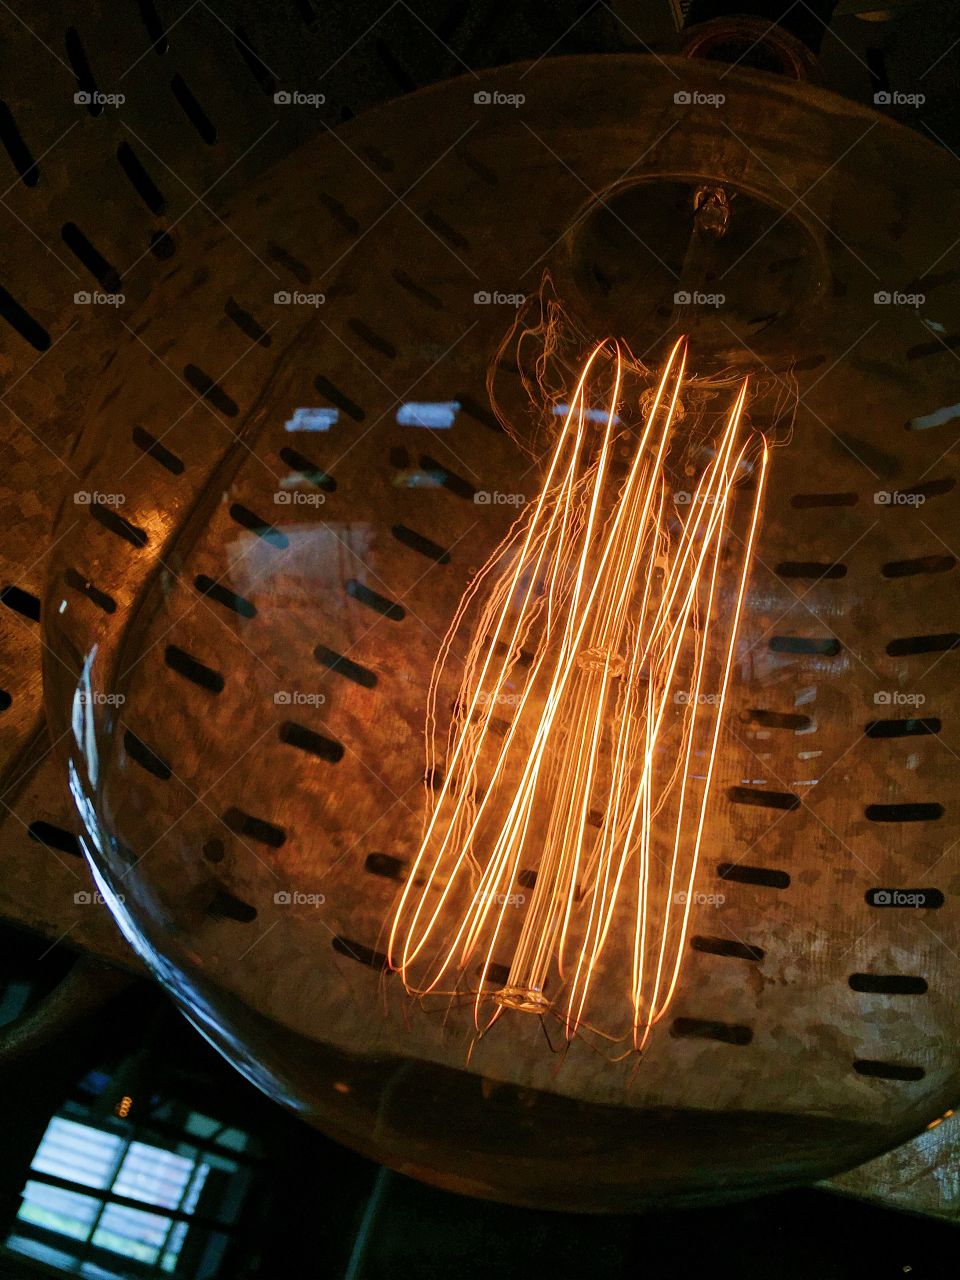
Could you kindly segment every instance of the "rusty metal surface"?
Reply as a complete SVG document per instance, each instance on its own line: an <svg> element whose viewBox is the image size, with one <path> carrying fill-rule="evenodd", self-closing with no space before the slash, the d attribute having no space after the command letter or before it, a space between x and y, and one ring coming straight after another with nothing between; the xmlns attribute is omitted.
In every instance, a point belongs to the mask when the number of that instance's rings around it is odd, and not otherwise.
<svg viewBox="0 0 960 1280"><path fill-rule="evenodd" d="M123 516L148 539L140 546L65 507L70 556L58 555L46 601L61 662L47 660L53 703L66 708L82 657L95 649L93 688L126 697L121 710L97 708L101 814L121 846L103 856L115 888L123 882L129 931L162 957L167 979L243 1037L242 1007L293 1035L368 1054L400 1053L461 1071L471 1032L459 1015L442 1025L411 1013L399 993L330 944L338 936L374 949L396 885L366 870L372 852L407 859L417 844L422 698L435 647L467 578L506 527L508 517L446 489L399 488L396 473L436 455L471 488L535 491L515 446L483 421L483 368L504 323L494 307L476 309L473 292L527 289L545 260L566 280L577 239L563 236L592 198L631 176L701 173L760 193L777 208L802 195L801 219L825 266L797 353L800 408L792 444L780 451L751 594L722 783L753 786L752 803L718 804L703 888L725 887L724 909L697 927L764 948L759 965L698 953L687 966L675 1013L705 1023L749 1028L750 1044L662 1037L637 1082L572 1050L558 1073L536 1028L483 1042L468 1067L487 1078L603 1105L766 1112L851 1126L858 1155L909 1135L950 1104L956 1087L952 998L955 869L943 856L955 838L947 682L924 679L955 661L951 654L890 655L888 643L952 631L952 600L926 570L885 579L882 566L947 553L957 521L947 452L953 429L906 432L906 420L950 403L951 359L914 311L874 308L873 293L924 278L929 314L948 336L956 330L952 242L933 199L916 203L918 185L949 201L956 181L947 160L908 133L828 95L730 74L724 115L676 110L674 88L716 89L718 69L613 62L531 70L523 117L474 110L472 81L400 102L293 156L229 211L232 236L218 230L199 244L194 264L178 263L124 340L91 405L98 428L76 464L85 490L124 494ZM912 696L924 689L942 730L920 739L865 736L882 694ZM323 694L323 708L302 705L296 719L347 748L335 765L278 741L277 693ZM319 508L276 506L291 446L337 482ZM399 399L460 400L456 426L424 443L392 420ZM871 887L935 883L947 897L938 913L870 910L863 897ZM850 989L851 973L923 977L924 998L882 998ZM171 642L224 678L219 694L184 680L163 659ZM938 822L871 822L867 805L943 803ZM308 436L284 430L295 408L338 402L337 426ZM375 690L324 669L313 656L317 644L347 654L377 679ZM789 877L789 889L716 880L718 863L746 864ZM288 290L323 291L325 304L299 313L272 304L277 276ZM343 590L355 578L402 607L402 620L376 613ZM390 536L398 522L451 552L440 566ZM203 574L256 606L248 618L196 590ZM223 316L226 296L237 299L272 342L246 338ZM128 728L171 767L164 780L129 758ZM61 580L67 566L117 601L110 615ZM242 527L236 504L283 527L286 547ZM143 453L130 436L133 423L160 438L182 469ZM504 220L504 193L514 172L525 174L525 216ZM827 640L823 654L792 655L776 637ZM786 374L775 330L763 365L775 382ZM819 118L801 155L783 145L812 114ZM844 565L844 576L778 571L784 564ZM925 504L875 501L876 493L912 493L923 483ZM324 896L323 907L274 901L277 891ZM344 169L343 154L374 146L380 158ZM522 71L483 79L509 93ZM208 390L201 400L183 379L191 366ZM237 809L269 825L238 830ZM787 811L765 792L799 797ZM843 495L827 507L796 497ZM263 271L267 243L282 250ZM257 1042L270 1071L268 1036Z"/></svg>

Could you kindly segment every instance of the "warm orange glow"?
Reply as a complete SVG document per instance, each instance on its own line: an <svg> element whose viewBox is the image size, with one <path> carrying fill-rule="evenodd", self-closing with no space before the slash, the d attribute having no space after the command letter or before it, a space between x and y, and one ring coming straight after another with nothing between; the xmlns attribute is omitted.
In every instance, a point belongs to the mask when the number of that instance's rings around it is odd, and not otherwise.
<svg viewBox="0 0 960 1280"><path fill-rule="evenodd" d="M626 365L621 349L601 343L587 359L546 466L542 489L470 585L444 639L432 678L427 709L427 766L434 783L421 845L391 922L387 956L412 994L472 995L477 1028L487 1028L506 1010L553 1015L571 1040L581 1028L641 1050L676 993L690 918L722 719L767 472L768 450L765 440L743 429L746 381L713 436L684 404L686 347L682 340L673 347L656 388L644 396L637 430L619 422ZM438 696L463 661L457 701L441 761L436 747ZM753 480L746 520L733 493L746 476ZM604 378L610 383L603 415L590 407Z"/></svg>

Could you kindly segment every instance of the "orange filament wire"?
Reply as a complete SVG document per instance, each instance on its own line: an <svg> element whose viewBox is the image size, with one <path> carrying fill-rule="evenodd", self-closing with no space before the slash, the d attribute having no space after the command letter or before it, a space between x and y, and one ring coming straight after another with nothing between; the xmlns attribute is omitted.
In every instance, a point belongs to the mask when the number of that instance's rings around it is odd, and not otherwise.
<svg viewBox="0 0 960 1280"><path fill-rule="evenodd" d="M437 702L458 641L467 643L456 708L447 737L442 781L431 796L422 841L390 924L387 955L409 992L422 996L473 989L476 1026L485 1004L494 1006L487 1026L507 1010L556 1014L569 1040L584 1026L642 1049L677 992L726 700L768 468L768 443L752 434L739 443L748 384L742 384L716 441L696 440L692 426L678 427L687 349L681 338L670 353L636 439L620 428L616 412L626 371L619 346L603 425L587 409L605 343L595 347L584 367L550 456L541 492L470 584L447 631L431 678L426 724L428 772L436 776ZM732 538L733 487L748 469L756 476L747 536ZM680 521L669 477L704 454L708 457ZM515 913L517 876L536 879L520 920ZM614 475L626 446L629 460L622 480ZM508 725L495 712L505 703L514 709Z"/></svg>

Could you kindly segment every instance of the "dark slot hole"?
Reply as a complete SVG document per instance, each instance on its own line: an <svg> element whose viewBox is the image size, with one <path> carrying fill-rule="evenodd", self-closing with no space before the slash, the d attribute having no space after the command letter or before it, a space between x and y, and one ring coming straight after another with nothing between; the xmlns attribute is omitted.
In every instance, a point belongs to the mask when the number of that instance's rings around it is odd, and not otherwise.
<svg viewBox="0 0 960 1280"><path fill-rule="evenodd" d="M224 689L224 679L220 673L199 661L187 652L174 645L168 645L165 650L165 662L168 667L200 687L217 694Z"/></svg>
<svg viewBox="0 0 960 1280"><path fill-rule="evenodd" d="M753 1037L752 1029L744 1025L687 1018L675 1018L671 1028L671 1034L677 1037L708 1039L734 1045L743 1046L749 1044Z"/></svg>
<svg viewBox="0 0 960 1280"><path fill-rule="evenodd" d="M333 938L332 945L336 952L378 971L390 972L386 955L360 943L338 935Z"/></svg>
<svg viewBox="0 0 960 1280"><path fill-rule="evenodd" d="M452 472L445 466L428 455L422 455L420 459L420 465L437 476L441 485L455 495L467 501L473 502L476 492L473 486L468 482Z"/></svg>
<svg viewBox="0 0 960 1280"><path fill-rule="evenodd" d="M763 960L765 953L761 947L741 943L731 939L702 936L693 936L690 940L690 947L697 951L722 957L737 958L755 962L759 962Z"/></svg>
<svg viewBox="0 0 960 1280"><path fill-rule="evenodd" d="M510 968L508 965L492 962L487 966L485 980L490 983L500 986L506 986L508 982L510 974ZM477 969L477 977L484 977L484 967L482 963Z"/></svg>
<svg viewBox="0 0 960 1280"><path fill-rule="evenodd" d="M322 645L317 645L314 651L315 658L321 665L351 681L366 688L374 688L377 683L377 677L374 672L342 655Z"/></svg>
<svg viewBox="0 0 960 1280"><path fill-rule="evenodd" d="M12 695L6 690L0 689L0 712L3 712L9 709L12 704Z"/></svg>
<svg viewBox="0 0 960 1280"><path fill-rule="evenodd" d="M279 450L280 459L294 469L308 482L327 492L332 492L336 490L336 481L306 456L291 448L285 447Z"/></svg>
<svg viewBox="0 0 960 1280"><path fill-rule="evenodd" d="M225 415L230 417L237 416L238 408L235 402L210 376L197 366L193 364L187 364L184 369L184 377L187 382L199 395L212 404Z"/></svg>
<svg viewBox="0 0 960 1280"><path fill-rule="evenodd" d="M854 973L849 978L849 985L854 991L875 994L900 995L916 995L925 994L928 990L928 985L925 979L921 977L905 975L880 975L861 973Z"/></svg>
<svg viewBox="0 0 960 1280"><path fill-rule="evenodd" d="M457 155L466 166L490 186L499 186L499 179L493 171L474 156L462 149L458 149ZM459 4L455 8L458 14L462 14Z"/></svg>
<svg viewBox="0 0 960 1280"><path fill-rule="evenodd" d="M252 602L226 588L206 575L198 575L195 579L195 586L200 593L210 598L244 618L253 618L256 614L256 607Z"/></svg>
<svg viewBox="0 0 960 1280"><path fill-rule="evenodd" d="M87 597L92 603L105 612L113 614L116 610L117 606L113 597L97 588L73 568L65 570L64 579L67 585Z"/></svg>
<svg viewBox="0 0 960 1280"><path fill-rule="evenodd" d="M172 257L176 249L175 241L167 232L158 230L151 233L149 240L150 252L160 260L165 261Z"/></svg>
<svg viewBox="0 0 960 1280"><path fill-rule="evenodd" d="M872 1078L900 1081L915 1082L924 1078L925 1072L923 1068L915 1066L871 1060L855 1060L852 1067L858 1074Z"/></svg>
<svg viewBox="0 0 960 1280"><path fill-rule="evenodd" d="M217 139L217 130L181 76L178 72L171 80L171 89L175 98L192 126L203 141L208 145L213 145Z"/></svg>
<svg viewBox="0 0 960 1280"><path fill-rule="evenodd" d="M41 608L39 599L32 594L14 585L8 585L0 589L0 603L33 622L39 622Z"/></svg>
<svg viewBox="0 0 960 1280"><path fill-rule="evenodd" d="M362 407L355 403L330 381L321 375L317 375L314 380L314 385L318 391L336 407L357 422L362 422L366 415Z"/></svg>
<svg viewBox="0 0 960 1280"><path fill-rule="evenodd" d="M517 881L521 886L532 890L536 886L537 878L537 871L530 869L524 869L519 872L517 876Z"/></svg>
<svg viewBox="0 0 960 1280"><path fill-rule="evenodd" d="M346 583L346 590L348 595L385 617L394 621L401 621L405 616L405 611L403 607L367 587L354 579L349 579Z"/></svg>
<svg viewBox="0 0 960 1280"><path fill-rule="evenodd" d="M236 807L230 807L223 816L224 824L236 834L266 845L272 848L280 848L286 840L286 834L284 830L264 820L251 815Z"/></svg>
<svg viewBox="0 0 960 1280"><path fill-rule="evenodd" d="M454 247L463 251L469 250L470 246L469 241L464 236L433 210L426 210L422 216L422 221L432 230Z"/></svg>
<svg viewBox="0 0 960 1280"><path fill-rule="evenodd" d="M89 510L93 519L110 532L119 537L137 549L144 547L148 541L148 535L144 530L134 525L111 508L99 502L94 502L89 505Z"/></svg>
<svg viewBox="0 0 960 1280"><path fill-rule="evenodd" d="M720 878L732 882L781 889L787 889L790 884L790 875L786 872L740 864L720 863L717 868L717 872Z"/></svg>
<svg viewBox="0 0 960 1280"><path fill-rule="evenodd" d="M169 765L146 744L129 730L124 733L124 746L129 757L143 769L159 779L166 781L171 777L172 771Z"/></svg>
<svg viewBox="0 0 960 1280"><path fill-rule="evenodd" d="M907 495L929 497L940 496L952 490L956 483L955 478L947 477L942 479L921 483L899 492Z"/></svg>
<svg viewBox="0 0 960 1280"><path fill-rule="evenodd" d="M751 709L746 712L745 719L750 723L763 727L790 730L795 732L811 727L812 721L808 716L792 713L780 713L764 709Z"/></svg>
<svg viewBox="0 0 960 1280"><path fill-rule="evenodd" d="M394 268L391 274L396 283L413 296L436 310L443 310L442 300L429 290L416 282L402 269Z"/></svg>
<svg viewBox="0 0 960 1280"><path fill-rule="evenodd" d="M935 652L949 651L960 645L960 634L954 633L942 633L944 634L912 636L896 639L888 643L885 650L889 656L905 656Z"/></svg>
<svg viewBox="0 0 960 1280"><path fill-rule="evenodd" d="M360 153L370 160L373 165L385 173L390 173L394 171L395 166L393 162L390 158L377 148L372 146L360 147Z"/></svg>
<svg viewBox="0 0 960 1280"><path fill-rule="evenodd" d="M50 346L50 337L47 331L4 289L0 286L0 315L32 346L39 351L46 351Z"/></svg>
<svg viewBox="0 0 960 1280"><path fill-rule="evenodd" d="M121 284L121 278L118 272L101 254L74 222L66 222L61 229L61 235L64 242L71 251L103 287L109 292L117 292Z"/></svg>
<svg viewBox="0 0 960 1280"><path fill-rule="evenodd" d="M945 900L943 893L939 890L934 888L906 889L896 888L873 888L866 891L864 897L868 906L879 909L903 909L910 910L939 909L943 907Z"/></svg>
<svg viewBox="0 0 960 1280"><path fill-rule="evenodd" d="M154 5L153 0L137 0L140 15L155 52L159 55L166 53L168 48L168 39L161 20Z"/></svg>
<svg viewBox="0 0 960 1280"><path fill-rule="evenodd" d="M418 86L417 82L397 58L391 46L385 39L378 37L373 42L380 62L392 77L397 85L406 93L413 92Z"/></svg>
<svg viewBox="0 0 960 1280"><path fill-rule="evenodd" d="M225 847L222 840L215 838L211 838L204 843L201 850L203 858L212 863L217 864L223 861L226 855Z"/></svg>
<svg viewBox="0 0 960 1280"><path fill-rule="evenodd" d="M796 508L804 509L831 507L854 506L858 500L856 493L826 493L824 494L796 494L791 500L791 505Z"/></svg>
<svg viewBox="0 0 960 1280"><path fill-rule="evenodd" d="M393 525L391 531L393 536L401 543L439 564L446 564L450 562L450 553L438 544L403 525Z"/></svg>
<svg viewBox="0 0 960 1280"><path fill-rule="evenodd" d="M26 144L6 103L0 101L0 138L22 182L29 187L35 187L39 179L39 170Z"/></svg>
<svg viewBox="0 0 960 1280"><path fill-rule="evenodd" d="M844 564L836 563L801 562L783 562L778 564L775 571L778 576L789 578L822 580L820 579L839 579L845 577L847 573L847 568Z"/></svg>
<svg viewBox="0 0 960 1280"><path fill-rule="evenodd" d="M957 564L956 558L951 555L931 555L910 560L887 562L881 567L881 572L884 577L890 578L907 577L922 574L930 574L946 572L952 570Z"/></svg>
<svg viewBox="0 0 960 1280"><path fill-rule="evenodd" d="M897 804L874 804L866 807L865 816L869 821L891 823L938 820L944 814L944 807L936 802L927 803L913 802Z"/></svg>
<svg viewBox="0 0 960 1280"><path fill-rule="evenodd" d="M938 340L927 343L917 344L909 348L906 353L908 359L928 358L932 356L941 356L960 347L960 334L942 336Z"/></svg>
<svg viewBox="0 0 960 1280"><path fill-rule="evenodd" d="M180 458L169 450L157 439L140 426L133 428L132 437L134 444L173 474L178 476L184 472L184 463Z"/></svg>
<svg viewBox="0 0 960 1280"><path fill-rule="evenodd" d="M395 359L397 352L395 346L359 319L351 318L348 322L349 327L367 346L390 359Z"/></svg>
<svg viewBox="0 0 960 1280"><path fill-rule="evenodd" d="M728 798L730 803L788 811L792 811L799 807L800 801L799 797L792 793L781 792L741 786L733 786L728 789Z"/></svg>
<svg viewBox="0 0 960 1280"><path fill-rule="evenodd" d="M39 819L28 826L28 834L31 839L48 847L73 856L82 857L82 851L79 840L76 835L60 827Z"/></svg>
<svg viewBox="0 0 960 1280"><path fill-rule="evenodd" d="M264 93L272 97L276 90L276 81L272 73L253 48L249 37L245 29L239 25L233 29L234 41L237 49L254 78Z"/></svg>
<svg viewBox="0 0 960 1280"><path fill-rule="evenodd" d="M873 738L895 738L919 736L924 736L939 733L941 728L941 722L939 718L931 717L925 719L879 720L868 723L865 730L867 736Z"/></svg>
<svg viewBox="0 0 960 1280"><path fill-rule="evenodd" d="M340 227L349 234L356 235L359 230L359 224L340 201L326 193L319 193L318 200Z"/></svg>
<svg viewBox="0 0 960 1280"><path fill-rule="evenodd" d="M91 95L95 94L98 88L78 32L74 27L66 29L65 38L66 51L76 77L78 89ZM86 105L87 112L94 117L99 116L103 110L102 104L89 101Z"/></svg>
<svg viewBox="0 0 960 1280"><path fill-rule="evenodd" d="M122 141L117 148L117 158L124 173L146 206L155 214L161 214L166 206L165 198L127 141Z"/></svg>
<svg viewBox="0 0 960 1280"><path fill-rule="evenodd" d="M242 504L234 503L229 510L229 515L234 521L254 534L280 549L286 548L290 545L288 538L282 531L271 525Z"/></svg>
<svg viewBox="0 0 960 1280"><path fill-rule="evenodd" d="M824 638L789 636L773 636L769 643L771 651L790 654L834 656L840 652L841 646L838 640L830 638Z"/></svg>
<svg viewBox="0 0 960 1280"><path fill-rule="evenodd" d="M392 855L381 853L372 853L365 859L365 871L380 877L401 881L405 879L406 862Z"/></svg>
<svg viewBox="0 0 960 1280"><path fill-rule="evenodd" d="M284 247L271 241L267 243L267 249L269 256L287 270L301 283L305 285L311 281L311 273L307 265L296 258Z"/></svg>
<svg viewBox="0 0 960 1280"><path fill-rule="evenodd" d="M285 722L280 726L279 737L281 741L313 755L329 763L338 763L344 755L344 748L342 744L321 734L293 722Z"/></svg>
<svg viewBox="0 0 960 1280"><path fill-rule="evenodd" d="M529 668L532 664L534 660L533 655L528 652L521 649L512 655L517 665L524 668ZM512 653L505 641L497 640L493 645L493 651L497 657L504 657ZM491 638L487 637L488 642Z"/></svg>
<svg viewBox="0 0 960 1280"><path fill-rule="evenodd" d="M218 887L212 899L207 908L207 914L213 918L227 919L242 923L251 923L257 918L257 909L240 899L222 887Z"/></svg>
<svg viewBox="0 0 960 1280"><path fill-rule="evenodd" d="M489 429L502 434L504 429L492 411L488 409L467 393L463 392L458 392L455 397L463 412Z"/></svg>
<svg viewBox="0 0 960 1280"><path fill-rule="evenodd" d="M240 306L231 296L225 304L225 314L243 333L263 347L269 347L273 341L271 335L263 329L251 314Z"/></svg>

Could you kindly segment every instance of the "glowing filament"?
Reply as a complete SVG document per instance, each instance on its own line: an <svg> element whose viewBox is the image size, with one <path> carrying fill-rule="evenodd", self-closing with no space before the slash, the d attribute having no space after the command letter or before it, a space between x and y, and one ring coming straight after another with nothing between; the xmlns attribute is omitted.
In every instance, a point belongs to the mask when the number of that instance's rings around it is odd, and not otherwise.
<svg viewBox="0 0 960 1280"><path fill-rule="evenodd" d="M600 345L587 360L547 463L543 487L465 593L442 645L431 681L427 714L427 768L434 783L421 844L391 923L387 957L412 994L472 994L478 1028L484 1005L493 1008L486 1026L507 1009L556 1015L571 1039L582 1026L641 1048L673 998L680 974L728 685L767 471L767 442L742 430L746 381L712 440L701 434L683 405L685 345L675 344L656 387L643 400L643 426L632 434L618 417L624 373L620 349L605 412L591 406L589 393L607 349ZM438 698L460 653L463 666L441 770L436 741ZM734 488L751 476L750 515L736 527ZM680 492L674 479L699 472Z"/></svg>

